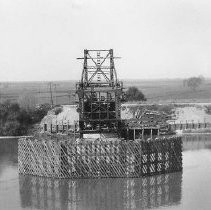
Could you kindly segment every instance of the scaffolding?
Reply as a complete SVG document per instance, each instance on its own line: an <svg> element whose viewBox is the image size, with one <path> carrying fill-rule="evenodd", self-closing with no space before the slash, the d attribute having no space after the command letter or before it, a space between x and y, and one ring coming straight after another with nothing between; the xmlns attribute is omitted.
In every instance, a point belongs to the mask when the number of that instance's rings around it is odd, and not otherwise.
<svg viewBox="0 0 211 210"><path fill-rule="evenodd" d="M81 78L80 82L76 84L76 92L78 96L79 104L79 122L80 134L89 133L94 133L119 132L120 128L121 121L120 110L121 102L124 98L123 89L123 83L118 81L114 63L114 59L120 58L113 56L113 49L109 50L84 50L84 57L78 59L83 59L83 69Z"/></svg>

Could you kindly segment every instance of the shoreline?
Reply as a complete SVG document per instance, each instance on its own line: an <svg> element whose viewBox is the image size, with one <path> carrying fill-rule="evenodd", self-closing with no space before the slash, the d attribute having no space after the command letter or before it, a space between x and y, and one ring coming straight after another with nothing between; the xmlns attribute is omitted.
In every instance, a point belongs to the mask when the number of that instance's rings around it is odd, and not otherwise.
<svg viewBox="0 0 211 210"><path fill-rule="evenodd" d="M29 136L0 136L0 139L14 139L21 138L30 137L34 137L31 135Z"/></svg>
<svg viewBox="0 0 211 210"><path fill-rule="evenodd" d="M192 133L194 132L190 133L182 133L179 135L200 135L198 134L205 135L211 135L211 133L201 133L203 132L199 133L201 132L197 133Z"/></svg>

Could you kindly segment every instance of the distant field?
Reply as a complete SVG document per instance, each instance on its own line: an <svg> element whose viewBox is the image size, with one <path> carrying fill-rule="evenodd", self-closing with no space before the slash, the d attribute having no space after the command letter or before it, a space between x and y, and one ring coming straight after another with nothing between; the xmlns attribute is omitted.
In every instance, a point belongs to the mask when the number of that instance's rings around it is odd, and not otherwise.
<svg viewBox="0 0 211 210"><path fill-rule="evenodd" d="M47 103L51 103L51 99L50 88L49 82L10 82L4 83L2 82L0 86L0 100L1 102L10 99L8 100L15 101L19 101L20 99L26 95L30 95L32 97L36 99L36 103L38 104ZM75 95L74 97L75 89L75 81L54 81L51 86L53 102L55 106L55 104L67 104L74 103L75 101Z"/></svg>
<svg viewBox="0 0 211 210"><path fill-rule="evenodd" d="M154 80L148 81L150 80L140 81L125 81L125 85L126 89L127 87L132 85L136 86L146 95L147 99L147 103L163 103L174 102L178 103L179 102L183 103L190 102L207 102L207 103L211 102L211 79L207 79L203 85L201 85L197 91L193 91L187 87L183 87L183 80L177 79L171 80Z"/></svg>
<svg viewBox="0 0 211 210"><path fill-rule="evenodd" d="M147 103L157 103L180 102L211 102L211 79L207 79L203 85L195 92L186 87L183 87L183 81L179 79L174 79L170 80L164 79L166 80L124 80L124 85L126 89L130 86L137 86L145 95L147 99ZM37 104L47 103L51 103L50 96L50 89L49 82L2 82L0 85L0 102L4 101L8 99L12 101L17 101L25 95L29 95L35 98ZM75 89L75 81L53 81L52 84L52 90L53 100L54 104L71 104L75 103L75 95L74 97Z"/></svg>

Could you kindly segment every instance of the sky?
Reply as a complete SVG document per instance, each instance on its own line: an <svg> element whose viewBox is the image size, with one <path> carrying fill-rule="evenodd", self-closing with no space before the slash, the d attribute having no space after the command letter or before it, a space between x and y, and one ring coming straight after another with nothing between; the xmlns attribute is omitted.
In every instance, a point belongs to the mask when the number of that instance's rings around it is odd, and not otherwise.
<svg viewBox="0 0 211 210"><path fill-rule="evenodd" d="M211 78L211 0L205 0L88 0L0 0L0 81L14 81L79 80L82 70L82 61L75 59L81 57L84 49L114 49L114 55L123 57L115 62L117 73L120 79L140 79L173 78L184 78L201 75Z"/></svg>

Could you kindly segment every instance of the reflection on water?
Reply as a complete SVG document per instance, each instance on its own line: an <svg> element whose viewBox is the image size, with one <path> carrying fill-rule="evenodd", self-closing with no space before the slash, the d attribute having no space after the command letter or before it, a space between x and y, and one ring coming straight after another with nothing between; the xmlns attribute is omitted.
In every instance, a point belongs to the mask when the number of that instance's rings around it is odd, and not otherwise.
<svg viewBox="0 0 211 210"><path fill-rule="evenodd" d="M182 174L180 171L179 173L175 173L142 178L124 179L87 179L75 180L61 179L54 180L54 179L29 176L20 176L19 181L20 188L21 202L23 208L27 207L39 209L126 209L149 208L167 205L176 205L180 203L181 197L181 192Z"/></svg>
<svg viewBox="0 0 211 210"><path fill-rule="evenodd" d="M17 156L18 150L18 140L13 138L14 139L10 139L9 138L5 139L0 139L0 152L1 156L3 154L13 154Z"/></svg>
<svg viewBox="0 0 211 210"><path fill-rule="evenodd" d="M17 139L0 139L0 181L1 181L3 177L2 176L4 175L2 175L8 167L13 167L17 168L18 160L18 155L17 148L18 146Z"/></svg>
<svg viewBox="0 0 211 210"><path fill-rule="evenodd" d="M183 138L183 151L190 150L194 150L207 149L211 149L211 135L209 134L199 135L201 134L195 135L189 134L191 135L185 135L181 138Z"/></svg>

